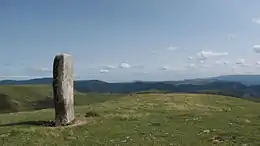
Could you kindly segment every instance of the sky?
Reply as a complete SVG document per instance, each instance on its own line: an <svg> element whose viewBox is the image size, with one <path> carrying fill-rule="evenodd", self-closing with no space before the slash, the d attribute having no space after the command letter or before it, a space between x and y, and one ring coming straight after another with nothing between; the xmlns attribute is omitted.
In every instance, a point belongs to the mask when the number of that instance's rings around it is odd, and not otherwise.
<svg viewBox="0 0 260 146"><path fill-rule="evenodd" d="M199 0L195 1L187 0L108 0L26 0L0 0L0 80L7 79L25 79L43 77L52 77L52 67L55 54L66 53L72 55L74 67L74 75L76 80L90 80L94 79L112 82L116 82L140 80L149 81L172 80L181 80L191 78L199 78L233 74L260 74L260 0L217 0L213 1L207 0Z"/></svg>

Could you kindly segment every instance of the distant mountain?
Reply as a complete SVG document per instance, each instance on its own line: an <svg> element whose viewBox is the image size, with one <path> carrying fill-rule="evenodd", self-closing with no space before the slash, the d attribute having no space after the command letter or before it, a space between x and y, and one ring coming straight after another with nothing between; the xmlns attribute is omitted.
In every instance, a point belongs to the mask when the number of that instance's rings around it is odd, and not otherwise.
<svg viewBox="0 0 260 146"><path fill-rule="evenodd" d="M6 80L0 81L0 85L23 85L38 84L51 84L52 82L52 78L35 78L37 79L22 80Z"/></svg>
<svg viewBox="0 0 260 146"><path fill-rule="evenodd" d="M166 81L167 83L178 84L186 84L199 85L211 83L217 81L222 81L235 82L239 82L246 85L260 85L260 75L224 75L220 76L207 78L189 79L178 81Z"/></svg>
<svg viewBox="0 0 260 146"><path fill-rule="evenodd" d="M222 75L224 76L220 76L208 78L205 78L189 79L178 81L144 81L146 82L142 81L131 82L134 83L150 83L148 84L157 83L163 83L175 85L181 85L185 84L198 85L208 84L217 81L224 81L235 82L239 82L246 85L260 85L260 75ZM52 82L52 78L35 78L37 79L23 80L6 80L0 81L0 85L4 85L2 84L9 85L14 85L33 84L51 84ZM100 85L109 84L115 84L113 83L108 83L103 81L95 80L79 80L74 82L79 83L80 87L83 84L87 83L88 85L92 85L96 84ZM115 83L118 84L123 84L121 83Z"/></svg>
<svg viewBox="0 0 260 146"><path fill-rule="evenodd" d="M242 83L246 85L260 85L260 75L224 75L226 76L221 76L210 78L212 79L225 81L229 81L238 82Z"/></svg>
<svg viewBox="0 0 260 146"><path fill-rule="evenodd" d="M86 93L90 92L105 93L135 93L147 91L156 91L171 92L194 93L205 93L226 95L244 98L245 97L260 97L260 76L254 75L231 75L227 76L222 76L210 78L200 79L195 79L179 81L166 81L148 82L140 81L125 83L108 83L103 81L95 80L83 80L75 81L74 86L77 91ZM0 85L24 85L41 84L45 84L52 85L52 78L41 78L39 79L24 80L22 81L8 80L0 81ZM259 83L257 82L259 77Z"/></svg>

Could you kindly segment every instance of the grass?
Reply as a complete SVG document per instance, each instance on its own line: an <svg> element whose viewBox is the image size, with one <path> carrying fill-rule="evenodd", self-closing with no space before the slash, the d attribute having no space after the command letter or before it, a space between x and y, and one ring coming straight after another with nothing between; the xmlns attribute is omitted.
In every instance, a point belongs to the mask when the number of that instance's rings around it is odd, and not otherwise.
<svg viewBox="0 0 260 146"><path fill-rule="evenodd" d="M38 110L40 109L53 108L53 105L52 90L51 86L45 85L11 85L13 86L8 85L6 86L0 86L0 113L16 112L23 111ZM88 94L75 91L75 105L85 105L105 101L119 97L119 95L115 94L108 94L88 93Z"/></svg>
<svg viewBox="0 0 260 146"><path fill-rule="evenodd" d="M53 127L43 126L42 124L54 119L54 109L37 110L37 111L0 114L0 145L112 145L132 145L134 146L139 145L146 146L159 145L186 146L233 145L245 146L254 145L252 146L260 145L260 104L254 102L226 96L198 94L163 94L158 93L154 94L144 94L122 95L118 98L112 98L108 100L102 100L102 102L93 102L87 105L76 106L77 125L66 127Z"/></svg>

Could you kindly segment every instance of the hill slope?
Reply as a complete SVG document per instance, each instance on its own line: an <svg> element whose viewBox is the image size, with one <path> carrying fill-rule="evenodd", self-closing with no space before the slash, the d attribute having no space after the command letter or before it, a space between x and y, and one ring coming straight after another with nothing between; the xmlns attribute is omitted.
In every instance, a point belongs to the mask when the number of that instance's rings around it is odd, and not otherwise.
<svg viewBox="0 0 260 146"><path fill-rule="evenodd" d="M260 138L260 120L259 116L260 104L236 98L215 95L193 94L135 94L131 95L127 95L108 101L95 103L85 106L79 106L75 109L78 121L78 125L64 128L50 127L45 127L41 124L53 119L54 112L52 109L29 112L24 112L12 114L0 114L0 145L72 145L142 145L146 146L157 145L206 146L214 144L225 145L260 145L259 136Z"/></svg>
<svg viewBox="0 0 260 146"><path fill-rule="evenodd" d="M30 110L35 110L49 108L53 108L53 105L52 90L51 86L45 85L7 85L5 86L0 86L0 113L9 112L14 112ZM89 104L95 102L100 102L116 98L119 97L115 94L108 94L86 93L82 93L75 91L75 105L84 105Z"/></svg>

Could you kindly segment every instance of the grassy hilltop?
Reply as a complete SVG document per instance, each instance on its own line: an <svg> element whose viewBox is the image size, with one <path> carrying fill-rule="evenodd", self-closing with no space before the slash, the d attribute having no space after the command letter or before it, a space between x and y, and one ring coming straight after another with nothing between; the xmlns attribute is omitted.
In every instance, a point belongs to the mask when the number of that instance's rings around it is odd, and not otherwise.
<svg viewBox="0 0 260 146"><path fill-rule="evenodd" d="M208 146L213 144L224 145L240 145L238 146L260 145L260 104L255 102L245 100L231 97L216 95L194 94L174 94L148 93L127 95L99 94L89 94L77 93L75 98L77 103L76 110L77 120L75 125L67 127L49 127L47 122L54 119L54 109L48 109L11 113L0 114L0 145L113 145L145 145L149 146L154 145ZM20 90L21 93L11 94L7 95L20 103L29 103L24 99L20 99L26 95L22 94L28 86ZM29 96L31 101L37 98L45 99L45 91L52 91L47 86L43 94L28 91L33 97ZM1 93L4 89L7 91L6 87L1 87Z"/></svg>

